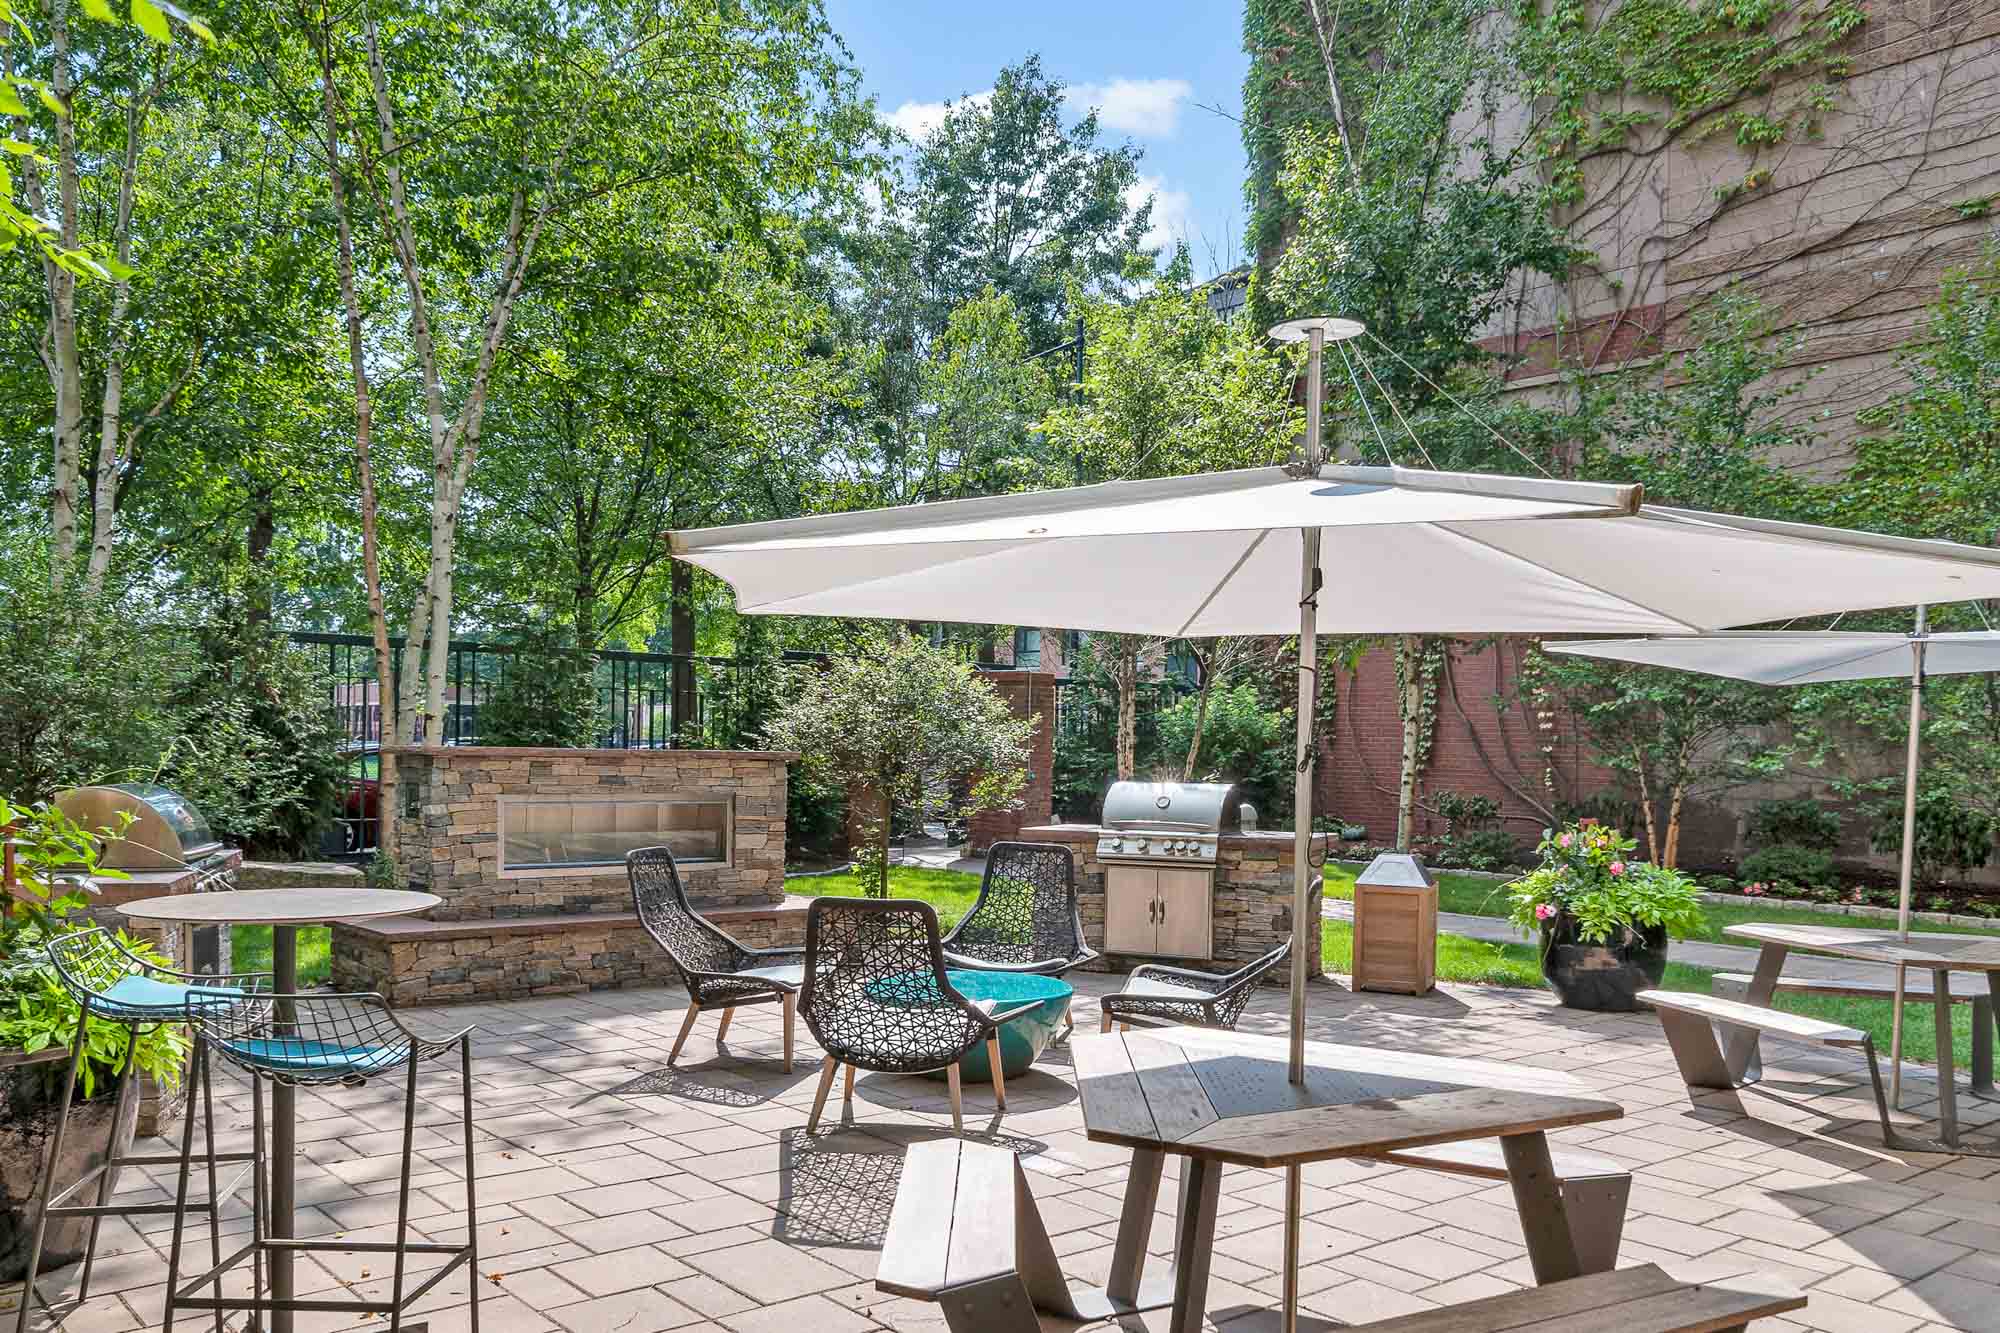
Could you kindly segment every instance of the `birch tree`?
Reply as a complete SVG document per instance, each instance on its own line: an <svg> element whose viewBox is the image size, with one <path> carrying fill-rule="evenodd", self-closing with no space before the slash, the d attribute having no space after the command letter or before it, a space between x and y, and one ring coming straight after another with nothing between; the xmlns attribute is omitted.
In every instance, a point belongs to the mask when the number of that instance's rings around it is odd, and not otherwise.
<svg viewBox="0 0 2000 1333"><path fill-rule="evenodd" d="M7 117L5 153L0 155L0 251L31 244L42 271L46 316L36 350L51 387L50 582L59 591L74 569L81 540L81 512L87 499L93 521L86 585L92 598L101 594L110 562L118 489L143 432L174 404L187 375L161 390L145 410L129 415L125 392L131 337L134 199L148 119L164 91L193 67L191 47L214 38L206 25L177 8L138 0L129 27L102 0L86 0L82 26L67 0L49 0L36 22L0 4L0 83L0 115ZM112 293L95 375L88 376L79 283L108 283ZM86 383L101 384L97 448L86 457ZM110 236L86 236L83 221L109 191ZM108 173L95 164L115 163Z"/></svg>
<svg viewBox="0 0 2000 1333"><path fill-rule="evenodd" d="M397 699L384 698L385 741L426 743L444 709L460 527L493 389L519 306L572 276L595 240L583 221L594 203L672 186L706 201L708 224L719 238L763 235L768 210L810 193L837 164L852 82L817 7L773 0L745 5L703 0L555 11L527 1L476 5L443 1L369 6L338 14L308 6L297 15L310 43L310 77L292 88L294 119L310 125L333 209L351 375L356 389L355 464L362 494L363 570L381 681L399 680ZM428 467L428 557L409 604L401 664L388 664L390 598L382 585L372 383L389 366L409 378ZM356 275L386 274L397 290L391 311L368 309ZM394 783L392 758L383 768L385 806Z"/></svg>

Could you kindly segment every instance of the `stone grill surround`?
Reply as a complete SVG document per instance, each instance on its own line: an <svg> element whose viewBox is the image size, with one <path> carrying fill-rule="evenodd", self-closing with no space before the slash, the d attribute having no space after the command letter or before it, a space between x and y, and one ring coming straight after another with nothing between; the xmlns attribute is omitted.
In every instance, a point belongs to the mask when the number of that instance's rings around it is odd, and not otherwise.
<svg viewBox="0 0 2000 1333"><path fill-rule="evenodd" d="M570 872L500 875L499 798L731 798L735 807L731 863L682 867L690 897L700 906L747 906L776 903L783 897L787 767L795 755L773 752L688 750L577 750L471 746L399 748L399 861L409 889L438 894L445 902L431 914L437 921L630 911L630 896L622 865Z"/></svg>
<svg viewBox="0 0 2000 1333"><path fill-rule="evenodd" d="M1214 970L1228 970L1256 959L1291 937L1294 834L1286 831L1222 834L1219 844L1213 893L1213 959L1201 960L1106 954L1088 967L1123 972L1146 961ZM1054 824L1024 828L1019 835L1022 840L1063 843L1076 858L1080 907L1086 941L1094 948L1103 948L1105 917L1104 863L1095 854L1102 825ZM1322 975L1321 931L1309 930L1308 976ZM1267 984L1289 985L1289 967L1267 974ZM1327 847L1326 835L1314 835L1314 858L1324 857ZM1320 918L1319 895L1314 893L1309 911L1315 924Z"/></svg>

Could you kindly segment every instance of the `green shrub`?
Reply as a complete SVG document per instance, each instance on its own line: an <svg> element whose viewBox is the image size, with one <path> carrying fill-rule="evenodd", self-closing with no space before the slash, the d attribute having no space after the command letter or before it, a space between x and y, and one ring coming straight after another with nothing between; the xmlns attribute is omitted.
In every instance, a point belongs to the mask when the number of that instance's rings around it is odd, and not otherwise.
<svg viewBox="0 0 2000 1333"><path fill-rule="evenodd" d="M1835 881L1832 855L1828 852L1790 844L1779 844L1755 851L1742 861L1740 877L1743 881L1769 883L1786 882L1810 888L1832 887Z"/></svg>
<svg viewBox="0 0 2000 1333"><path fill-rule="evenodd" d="M479 705L477 737L479 745L575 748L593 746L599 739L598 694L594 681L595 655L561 645L553 634L537 631L523 639L513 653L507 655L501 679Z"/></svg>
<svg viewBox="0 0 2000 1333"><path fill-rule="evenodd" d="M1996 828L1993 819L1982 811L1960 803L1947 791L1936 789L1920 794L1916 808L1914 859L1917 876L1928 883L1942 880L1948 872L1954 872L1962 880L1970 871L1986 865L1993 853ZM1903 830L1900 806L1881 808L1871 835L1871 848L1879 853L1895 853L1902 847Z"/></svg>
<svg viewBox="0 0 2000 1333"><path fill-rule="evenodd" d="M1838 846L1841 833L1841 822L1838 815L1809 796L1760 802L1750 817L1747 832L1751 842L1759 848L1783 844L1832 853Z"/></svg>
<svg viewBox="0 0 2000 1333"><path fill-rule="evenodd" d="M1210 689L1201 745L1193 777L1197 781L1234 782L1258 811L1262 828L1289 827L1295 789L1294 730L1289 713L1266 707L1253 684L1244 682L1231 685L1219 684ZM1199 695L1190 695L1158 711L1158 754L1161 765L1177 777L1191 743L1200 709Z"/></svg>
<svg viewBox="0 0 2000 1333"><path fill-rule="evenodd" d="M1520 851L1518 840L1497 825L1501 804L1490 796L1443 791L1437 794L1431 802L1432 808L1447 821L1447 833L1436 845L1432 858L1437 865L1478 870L1496 870L1515 863Z"/></svg>
<svg viewBox="0 0 2000 1333"><path fill-rule="evenodd" d="M337 804L345 776L345 731L332 707L329 680L311 656L275 634L241 626L196 631L197 664L176 692L176 734L159 764L159 780L190 797L218 837L244 847L253 856L301 857L312 853Z"/></svg>
<svg viewBox="0 0 2000 1333"><path fill-rule="evenodd" d="M174 697L187 668L187 644L175 635L153 631L117 609L74 592L50 593L45 565L32 558L0 552L0 655L0 794L24 804L47 800L68 786L149 778L178 728Z"/></svg>

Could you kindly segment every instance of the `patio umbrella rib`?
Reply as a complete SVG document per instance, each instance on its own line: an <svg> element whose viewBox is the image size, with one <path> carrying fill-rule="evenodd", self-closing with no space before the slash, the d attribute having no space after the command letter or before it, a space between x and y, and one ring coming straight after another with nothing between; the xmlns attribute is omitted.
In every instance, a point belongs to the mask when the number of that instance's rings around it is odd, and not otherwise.
<svg viewBox="0 0 2000 1333"><path fill-rule="evenodd" d="M1187 637L1189 629L1207 610L1224 588L1228 585L1270 534L1272 529L1259 530L1252 540L1181 625L1174 637L1181 638Z"/></svg>

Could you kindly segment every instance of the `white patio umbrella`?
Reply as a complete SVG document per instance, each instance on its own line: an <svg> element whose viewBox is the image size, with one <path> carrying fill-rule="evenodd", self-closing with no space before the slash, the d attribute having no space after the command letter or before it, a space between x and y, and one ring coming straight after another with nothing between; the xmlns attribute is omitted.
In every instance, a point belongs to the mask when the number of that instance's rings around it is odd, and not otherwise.
<svg viewBox="0 0 2000 1333"><path fill-rule="evenodd" d="M1742 631L1681 637L1544 643L1549 652L1692 671L1772 686L1800 685L1876 679L1909 679L1910 685L1902 839L1899 872L1898 932L1907 940L1912 896L1916 803L1919 772L1923 681L1927 676L2000 672L2000 633L1989 631L1931 634L1927 627L1927 608L1918 606L1915 633L1812 631ZM1892 1032L1892 1104L1900 1105L1901 1048L1906 967L1897 965Z"/></svg>
<svg viewBox="0 0 2000 1333"><path fill-rule="evenodd" d="M732 584L740 612L1047 625L1181 637L1299 634L1290 1077L1303 1084L1306 956L1317 918L1308 919L1313 782L1311 720L1317 673L1316 634L1689 633L1798 616L2000 595L2000 551L1644 505L1640 487L1320 463L1323 345L1363 333L1354 322L1321 317L1280 324L1272 336L1310 345L1304 465L1126 482L670 533L671 552ZM1287 1171L1286 1331L1295 1328L1301 1182L1297 1168ZM1326 609L1318 600L1326 570L1339 581Z"/></svg>
<svg viewBox="0 0 2000 1333"><path fill-rule="evenodd" d="M1639 487L1327 464L1303 476L1281 467L1064 489L675 532L671 552L732 584L742 613L1043 624L1180 637L1300 634L1300 773L1295 850L1293 1060L1302 1070L1305 901L1310 881L1310 735L1317 634L1693 633L1790 617L2000 595L2000 550L1643 505ZM1332 573L1338 593L1320 604L1321 571Z"/></svg>

